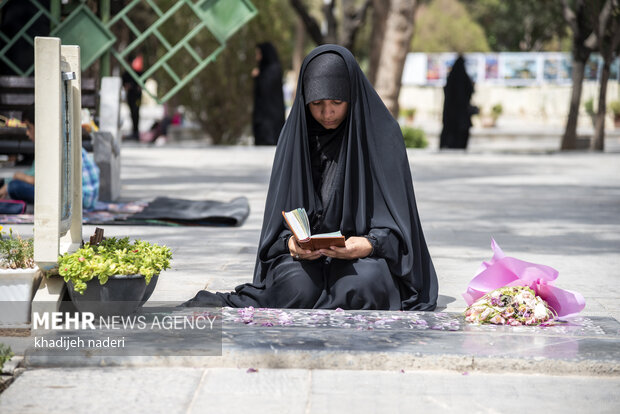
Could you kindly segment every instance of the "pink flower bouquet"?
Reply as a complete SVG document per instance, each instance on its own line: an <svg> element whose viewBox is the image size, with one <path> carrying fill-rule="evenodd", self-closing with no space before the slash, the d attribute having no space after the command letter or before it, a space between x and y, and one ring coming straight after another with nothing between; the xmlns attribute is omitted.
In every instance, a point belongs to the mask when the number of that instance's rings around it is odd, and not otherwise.
<svg viewBox="0 0 620 414"><path fill-rule="evenodd" d="M553 283L558 276L558 271L548 266L527 262L505 255L493 239L491 246L494 253L493 258L488 262L483 262L477 274L470 282L463 296L469 307L465 314L469 322L509 324L539 324L547 321L542 314L542 307L538 303L522 301L529 291L542 300L552 315L551 320L557 316L564 317L576 314L585 307L585 300L581 294L556 287ZM525 304L528 309L522 308L528 316L538 305L538 314L540 318L533 319L515 314L510 322L503 316L492 321L489 312L482 317L483 308L478 314L481 305L496 307L501 304L503 308L505 302L506 308L519 309ZM511 290L508 296L520 298L517 303L509 301L507 296L499 303L495 303L499 297L506 293L499 288L526 287L528 291L521 289ZM500 315L507 310L498 310ZM489 293L498 289L498 293Z"/></svg>
<svg viewBox="0 0 620 414"><path fill-rule="evenodd" d="M555 317L555 312L548 306L546 302L536 295L533 290L527 287L519 286L512 286L497 289L483 296L468 307L465 313L465 318L467 322L482 324L486 323L517 326L524 325L548 325L553 324Z"/></svg>

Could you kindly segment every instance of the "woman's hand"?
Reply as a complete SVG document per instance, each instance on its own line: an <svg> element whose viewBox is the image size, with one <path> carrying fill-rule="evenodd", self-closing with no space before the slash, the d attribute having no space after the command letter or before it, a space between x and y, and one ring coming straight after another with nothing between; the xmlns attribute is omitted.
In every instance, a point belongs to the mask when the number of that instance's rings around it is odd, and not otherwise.
<svg viewBox="0 0 620 414"><path fill-rule="evenodd" d="M319 250L319 254L326 256L339 259L351 260L366 257L372 253L373 247L367 238L363 237L350 237L345 242L345 247L337 247L333 246L328 249L323 249Z"/></svg>
<svg viewBox="0 0 620 414"><path fill-rule="evenodd" d="M299 260L313 260L318 259L321 255L320 251L316 250L315 251L304 249L298 244L296 239L294 236L290 236L288 243L288 247L291 255L294 259Z"/></svg>

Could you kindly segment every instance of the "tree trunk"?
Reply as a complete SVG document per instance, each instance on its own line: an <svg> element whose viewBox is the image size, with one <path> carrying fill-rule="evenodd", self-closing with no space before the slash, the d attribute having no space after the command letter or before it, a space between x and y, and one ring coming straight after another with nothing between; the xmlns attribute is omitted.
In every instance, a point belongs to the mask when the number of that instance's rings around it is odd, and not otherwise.
<svg viewBox="0 0 620 414"><path fill-rule="evenodd" d="M572 92L567 122L561 145L561 150L572 150L576 149L576 143L577 139L576 132L582 89L582 85L584 77L585 65L585 61L574 59L573 61L572 74Z"/></svg>
<svg viewBox="0 0 620 414"><path fill-rule="evenodd" d="M300 73L301 67L305 54L304 48L306 41L306 32L304 23L301 18L298 18L297 21L295 33L295 40L293 53L292 60L292 68L295 74Z"/></svg>
<svg viewBox="0 0 620 414"><path fill-rule="evenodd" d="M364 0L364 3L360 7L356 7L356 0L342 0L342 27L340 37L340 44L352 51L354 46L355 39L360 28L364 24L366 17L366 13L370 6L371 0Z"/></svg>
<svg viewBox="0 0 620 414"><path fill-rule="evenodd" d="M324 34L324 43L331 44L338 44L338 24L336 18L334 14L334 9L335 5L334 0L329 0L326 2L324 2L323 9L323 14L325 18L326 26L326 31Z"/></svg>
<svg viewBox="0 0 620 414"><path fill-rule="evenodd" d="M300 0L290 0L291 7L295 10L301 19L304 24L306 28L307 32L314 42L318 45L325 43L324 38L318 23L309 13L304 3Z"/></svg>
<svg viewBox="0 0 620 414"><path fill-rule="evenodd" d="M382 0L372 0L372 11L373 15L372 20L371 43L370 48L369 67L367 75L370 82L374 85L376 80L376 76L381 58L381 53L385 35L387 18L390 4L390 1Z"/></svg>
<svg viewBox="0 0 620 414"><path fill-rule="evenodd" d="M600 151L604 151L605 126L606 104L606 96L607 86L610 75L610 65L608 59L604 63L601 74L597 116L596 119L594 134L591 141L590 146L590 150Z"/></svg>
<svg viewBox="0 0 620 414"><path fill-rule="evenodd" d="M380 49L380 57L375 80L375 88L385 104L395 118L397 118L399 109L398 97L400 92L402 75L406 58L413 34L414 18L417 4L417 0L390 0L389 9L385 23L385 29L383 41Z"/></svg>

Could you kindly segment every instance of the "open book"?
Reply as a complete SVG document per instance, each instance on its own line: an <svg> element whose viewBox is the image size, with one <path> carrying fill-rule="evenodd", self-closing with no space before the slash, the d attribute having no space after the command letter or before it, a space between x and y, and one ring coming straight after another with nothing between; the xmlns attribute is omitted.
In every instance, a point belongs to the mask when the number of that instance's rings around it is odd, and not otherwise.
<svg viewBox="0 0 620 414"><path fill-rule="evenodd" d="M288 212L281 211L285 220L291 230L302 248L311 250L326 249L332 246L343 247L345 246L345 239L340 231L329 233L311 235L309 219L304 208L298 208Z"/></svg>

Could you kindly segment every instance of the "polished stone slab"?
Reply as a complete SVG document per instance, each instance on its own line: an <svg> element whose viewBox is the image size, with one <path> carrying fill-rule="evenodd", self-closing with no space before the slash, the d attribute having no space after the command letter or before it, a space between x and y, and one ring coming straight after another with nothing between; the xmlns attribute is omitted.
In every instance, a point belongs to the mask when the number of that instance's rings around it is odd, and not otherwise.
<svg viewBox="0 0 620 414"><path fill-rule="evenodd" d="M519 327L468 324L460 313L320 310L242 309L223 308L222 313L222 356L206 356L212 343L199 335L176 335L141 336L131 355L109 354L98 355L88 351L74 352L69 356L50 355L31 349L26 354L26 365L30 367L81 366L164 366L170 365L222 367L245 366L311 369L449 369L499 371L503 370L554 373L584 373L596 375L620 375L620 322L608 317L574 317L551 326ZM173 310L170 315L187 314L187 310ZM192 312L210 311L196 308ZM143 352L134 352L137 346Z"/></svg>

